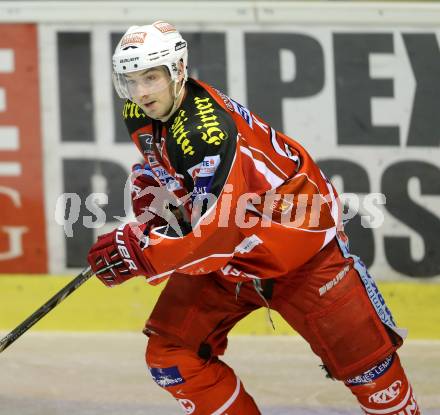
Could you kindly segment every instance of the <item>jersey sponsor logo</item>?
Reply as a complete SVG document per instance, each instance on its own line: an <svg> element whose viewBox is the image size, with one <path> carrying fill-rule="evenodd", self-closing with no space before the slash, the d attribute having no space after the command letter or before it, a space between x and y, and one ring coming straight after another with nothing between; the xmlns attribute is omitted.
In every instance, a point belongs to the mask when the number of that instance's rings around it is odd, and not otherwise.
<svg viewBox="0 0 440 415"><path fill-rule="evenodd" d="M216 155L214 156L207 156L199 163L188 169L187 170L193 179L194 181L198 177L209 177L215 174L215 172L220 163L220 155Z"/></svg>
<svg viewBox="0 0 440 415"><path fill-rule="evenodd" d="M227 95L215 88L213 88L216 93L221 97L224 103L229 111L234 112L234 108L230 98Z"/></svg>
<svg viewBox="0 0 440 415"><path fill-rule="evenodd" d="M388 370L391 365L393 361L393 354L387 358L381 363L368 370L362 374L353 378L347 380L346 382L351 385L360 385L370 383L372 382L384 374Z"/></svg>
<svg viewBox="0 0 440 415"><path fill-rule="evenodd" d="M186 127L185 124L188 118L184 109L180 109L177 115L174 120L172 125L170 129L170 133L182 150L185 155L194 155L195 153L194 149L188 137L189 131Z"/></svg>
<svg viewBox="0 0 440 415"><path fill-rule="evenodd" d="M220 155L213 156L205 156L201 163L199 163L188 170L188 172L192 177L194 181L194 187L191 195L191 199L193 203L200 196L205 195L211 192L212 185L214 176L217 169L220 163Z"/></svg>
<svg viewBox="0 0 440 415"><path fill-rule="evenodd" d="M146 36L147 36L147 32L136 32L125 35L122 39L120 48L123 48L134 45L138 45L143 44Z"/></svg>
<svg viewBox="0 0 440 415"><path fill-rule="evenodd" d="M166 170L162 167L157 167L159 168L155 168L154 171L159 179L166 179L171 178L171 177Z"/></svg>
<svg viewBox="0 0 440 415"><path fill-rule="evenodd" d="M180 406L183 410L185 414L189 415L195 412L196 406L191 400L187 399L178 399L178 402Z"/></svg>
<svg viewBox="0 0 440 415"><path fill-rule="evenodd" d="M155 158L156 165L155 166L150 163L151 170L153 171L155 179L159 181L159 183L167 188L167 190L171 191L175 191L181 189L182 187L179 181L177 180L168 173L166 169L161 166L157 162Z"/></svg>
<svg viewBox="0 0 440 415"><path fill-rule="evenodd" d="M252 129L253 125L253 122L251 114L249 110L245 107L239 103L232 99L230 99L235 110L245 121Z"/></svg>
<svg viewBox="0 0 440 415"><path fill-rule="evenodd" d="M398 380L394 382L387 388L377 392L369 396L368 400L372 403L381 404L387 404L391 402L396 399L399 395L401 390L402 385L402 381Z"/></svg>
<svg viewBox="0 0 440 415"><path fill-rule="evenodd" d="M220 163L220 155L217 155L213 156L206 156L200 164L200 168L198 173L197 176L200 177L209 177L215 174L215 172Z"/></svg>
<svg viewBox="0 0 440 415"><path fill-rule="evenodd" d="M207 193L207 186L195 186L193 189L192 195L193 194L195 196L199 195L203 195Z"/></svg>
<svg viewBox="0 0 440 415"><path fill-rule="evenodd" d="M161 182L161 183L165 185L169 180L174 180L174 178L169 175L169 174L163 167L159 166L160 167L155 167L152 169L154 172L156 176Z"/></svg>
<svg viewBox="0 0 440 415"><path fill-rule="evenodd" d="M123 108L122 114L124 119L133 118L137 119L146 117L145 113L142 110L138 105L132 102L128 101L126 101Z"/></svg>
<svg viewBox="0 0 440 415"><path fill-rule="evenodd" d="M196 178L193 190L191 194L191 199L193 203L194 203L196 199L201 200L205 199L199 197L202 196L209 194L211 190L213 178L212 176L206 176L204 177L198 177Z"/></svg>
<svg viewBox="0 0 440 415"><path fill-rule="evenodd" d="M198 116L202 124L197 126L197 129L201 131L201 139L207 143L215 145L219 145L228 138L228 133L220 128L220 123L216 120L219 118L215 114L215 110L213 105L209 97L202 98L198 97L194 97L194 102L198 111L195 115Z"/></svg>
<svg viewBox="0 0 440 415"><path fill-rule="evenodd" d="M180 384L185 383L185 380L181 374L177 366L173 366L166 368L150 368L150 372L155 382L160 386L165 388L171 386L179 385Z"/></svg>

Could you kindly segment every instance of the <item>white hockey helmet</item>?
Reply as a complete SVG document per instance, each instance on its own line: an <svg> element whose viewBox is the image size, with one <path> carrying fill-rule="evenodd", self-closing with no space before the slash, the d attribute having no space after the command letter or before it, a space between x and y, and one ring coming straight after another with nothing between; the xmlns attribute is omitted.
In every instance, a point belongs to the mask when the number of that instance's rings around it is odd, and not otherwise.
<svg viewBox="0 0 440 415"><path fill-rule="evenodd" d="M131 26L125 33L118 44L113 55L113 80L114 86L118 94L122 98L132 98L127 85L125 74L133 72L161 66L166 66L169 72L172 81L177 81L179 73L179 62L183 60L184 79L184 83L187 79L188 75L187 68L188 54L187 43L182 37L175 27L169 23L162 21L157 21L150 25L138 26Z"/></svg>

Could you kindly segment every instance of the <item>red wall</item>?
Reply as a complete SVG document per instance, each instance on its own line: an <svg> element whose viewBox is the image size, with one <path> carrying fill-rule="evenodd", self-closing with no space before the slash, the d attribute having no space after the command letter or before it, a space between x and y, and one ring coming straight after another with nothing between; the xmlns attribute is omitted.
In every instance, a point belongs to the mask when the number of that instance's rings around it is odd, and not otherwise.
<svg viewBox="0 0 440 415"><path fill-rule="evenodd" d="M1 24L0 29L0 273L44 273L48 271L45 227L43 187L42 148L40 116L37 26L33 24Z"/></svg>

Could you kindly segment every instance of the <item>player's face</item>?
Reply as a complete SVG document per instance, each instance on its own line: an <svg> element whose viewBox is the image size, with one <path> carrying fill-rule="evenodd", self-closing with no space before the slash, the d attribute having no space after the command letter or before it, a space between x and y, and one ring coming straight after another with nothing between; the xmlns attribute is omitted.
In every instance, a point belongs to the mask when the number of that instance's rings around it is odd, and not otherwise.
<svg viewBox="0 0 440 415"><path fill-rule="evenodd" d="M162 118L168 114L174 102L172 91L172 82L167 70L165 67L158 67L129 73L125 75L127 85L129 93L135 103L140 106L147 116L156 119Z"/></svg>

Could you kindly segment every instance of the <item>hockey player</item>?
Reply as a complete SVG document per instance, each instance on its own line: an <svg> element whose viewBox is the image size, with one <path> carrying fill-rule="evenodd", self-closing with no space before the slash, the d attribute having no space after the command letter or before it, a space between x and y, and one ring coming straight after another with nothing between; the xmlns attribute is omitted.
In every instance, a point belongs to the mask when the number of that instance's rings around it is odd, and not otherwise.
<svg viewBox="0 0 440 415"><path fill-rule="evenodd" d="M257 115L213 87L187 76L187 43L171 24L159 20L151 25L130 27L119 42L113 57L113 78L116 91L126 101L123 116L133 141L145 159L144 168L135 171L133 204L140 223L124 225L100 237L90 250L88 260L95 273L108 264L123 261L123 265L98 276L105 285L114 286L140 274L153 284L168 280L145 326L148 341L146 360L153 379L176 399L186 414L247 415L260 414L258 407L233 370L219 358L226 350L228 332L239 320L260 307L276 310L309 343L312 350L320 357L329 376L343 382L355 396L365 414L413 415L421 413L396 351L403 342L404 332L397 328L390 313L372 278L359 258L349 253L347 239L341 227L337 192L306 151L297 141L272 128ZM165 201L171 209L160 210Z"/></svg>

